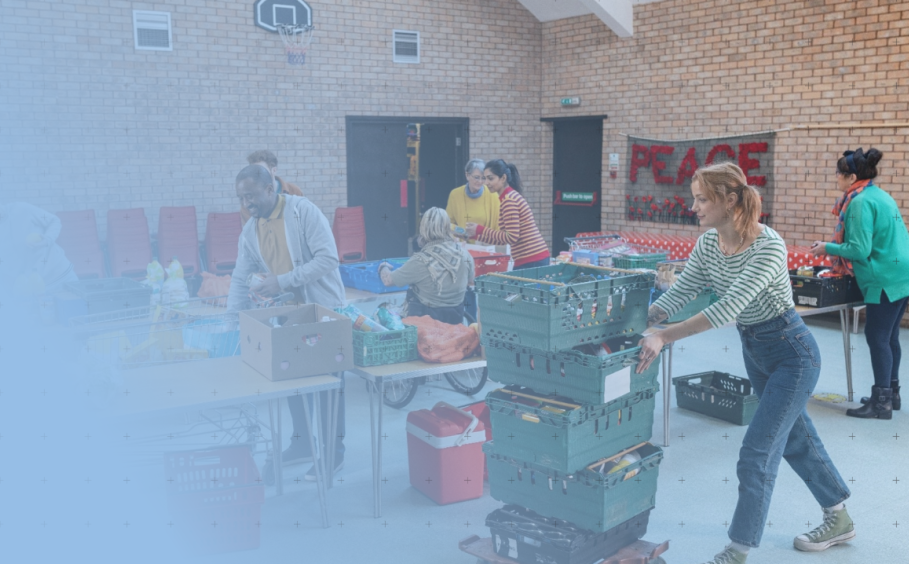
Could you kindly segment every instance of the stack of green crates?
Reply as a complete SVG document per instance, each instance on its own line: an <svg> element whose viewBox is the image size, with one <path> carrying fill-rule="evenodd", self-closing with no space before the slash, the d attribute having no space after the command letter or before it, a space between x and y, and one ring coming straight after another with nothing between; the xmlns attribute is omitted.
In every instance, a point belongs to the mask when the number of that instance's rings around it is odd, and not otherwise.
<svg viewBox="0 0 909 564"><path fill-rule="evenodd" d="M487 275L477 279L478 302L481 318L481 340L484 344L490 379L507 385L487 395L493 438L485 444L491 496L503 502L520 505L544 516L562 519L598 533L607 531L654 507L658 469L663 451L648 442L652 433L660 358L655 359L644 373L637 374L641 334L646 328L647 311L655 277L653 273L634 273L570 264L519 270L504 276ZM598 467L631 451L637 452L641 459L612 473L599 473ZM595 354L604 343L603 353Z"/></svg>

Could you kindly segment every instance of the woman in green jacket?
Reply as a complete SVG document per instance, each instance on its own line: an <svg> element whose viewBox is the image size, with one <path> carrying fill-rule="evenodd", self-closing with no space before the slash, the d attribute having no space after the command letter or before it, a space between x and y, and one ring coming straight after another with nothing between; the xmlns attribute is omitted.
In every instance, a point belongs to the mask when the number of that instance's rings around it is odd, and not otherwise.
<svg viewBox="0 0 909 564"><path fill-rule="evenodd" d="M836 177L838 188L844 192L834 206L833 212L837 219L833 242L816 241L811 249L815 256L830 255L834 273L854 275L863 293L866 306L865 336L870 350L875 383L870 398L862 398L862 408L846 410L848 416L863 418L892 419L892 409L900 410L899 366L901 355L899 340L900 323L909 301L909 234L894 198L872 182L878 173L877 166L883 155L873 147L865 154L860 147L855 151L846 151L837 163Z"/></svg>

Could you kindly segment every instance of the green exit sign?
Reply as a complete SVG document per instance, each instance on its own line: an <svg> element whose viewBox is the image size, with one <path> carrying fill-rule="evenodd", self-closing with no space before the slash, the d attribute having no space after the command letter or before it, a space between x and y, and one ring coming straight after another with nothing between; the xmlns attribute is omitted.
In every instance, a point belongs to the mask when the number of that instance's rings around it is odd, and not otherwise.
<svg viewBox="0 0 909 564"><path fill-rule="evenodd" d="M580 106L580 97L567 97L565 98L561 98L561 106Z"/></svg>

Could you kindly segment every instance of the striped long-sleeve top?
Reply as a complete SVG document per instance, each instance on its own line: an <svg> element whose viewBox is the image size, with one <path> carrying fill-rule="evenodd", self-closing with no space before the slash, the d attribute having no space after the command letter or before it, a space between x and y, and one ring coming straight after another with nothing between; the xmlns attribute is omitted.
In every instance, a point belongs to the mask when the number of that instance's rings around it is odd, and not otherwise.
<svg viewBox="0 0 909 564"><path fill-rule="evenodd" d="M515 267L528 263L549 258L549 250L535 222L532 211L524 198L511 187L507 187L500 195L500 203L498 225L498 229L491 229L477 226L477 241L488 244L511 246L511 254Z"/></svg>
<svg viewBox="0 0 909 564"><path fill-rule="evenodd" d="M718 233L713 228L699 237L687 263L678 280L654 304L666 312L670 317L677 312L707 285L712 286L720 300L702 311L713 327L719 327L734 320L743 325L751 325L772 319L794 307L790 280L787 268L787 249L784 241L776 231L764 225L763 230L748 248L732 256L726 256L720 250Z"/></svg>

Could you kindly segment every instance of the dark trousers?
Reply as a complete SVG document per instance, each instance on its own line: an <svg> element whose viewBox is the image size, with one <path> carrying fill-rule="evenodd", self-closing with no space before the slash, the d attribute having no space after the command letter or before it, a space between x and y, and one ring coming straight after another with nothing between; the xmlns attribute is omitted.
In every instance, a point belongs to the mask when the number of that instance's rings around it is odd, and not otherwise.
<svg viewBox="0 0 909 564"><path fill-rule="evenodd" d="M465 309L464 304L458 306L446 307L429 307L423 304L415 298L412 300L408 300L407 307L407 316L429 316L433 319L441 322L454 325L463 323Z"/></svg>
<svg viewBox="0 0 909 564"><path fill-rule="evenodd" d="M882 290L880 304L866 304L866 317L865 336L869 347L874 378L876 386L883 388L891 388L891 381L899 379L899 368L901 357L901 349L899 341L900 322L906 309L909 296L892 303Z"/></svg>
<svg viewBox="0 0 909 564"><path fill-rule="evenodd" d="M286 398L293 422L293 432L292 441L302 441L302 448L304 452L311 454L309 441L306 435L306 418L302 396L297 395ZM336 464L343 460L345 449L342 441L345 434L345 406L344 379L342 374L341 380L343 384L338 392L338 423L336 437L334 437L335 459ZM327 434L330 430L328 415L329 411L328 392L319 392L320 424L323 433ZM314 410L311 395L306 400L309 404L310 413Z"/></svg>

